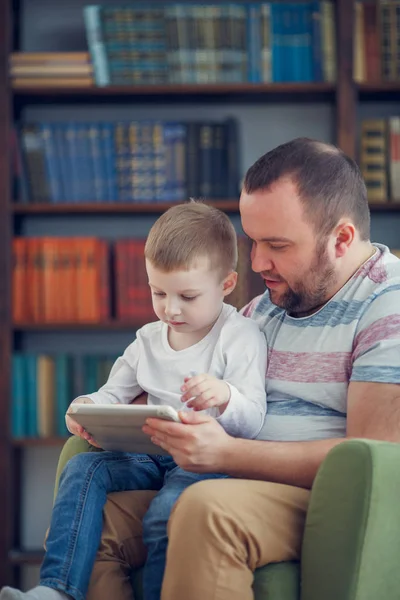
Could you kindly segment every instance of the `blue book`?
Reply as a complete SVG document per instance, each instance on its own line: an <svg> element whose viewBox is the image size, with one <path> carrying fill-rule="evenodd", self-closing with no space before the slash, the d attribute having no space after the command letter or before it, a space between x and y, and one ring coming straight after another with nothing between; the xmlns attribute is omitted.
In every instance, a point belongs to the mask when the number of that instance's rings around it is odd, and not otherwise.
<svg viewBox="0 0 400 600"><path fill-rule="evenodd" d="M71 357L67 355L64 354L55 356L55 387L56 397L55 416L56 434L62 437L69 435L65 422L65 415L69 405L73 399L72 388Z"/></svg>
<svg viewBox="0 0 400 600"><path fill-rule="evenodd" d="M76 124L71 122L64 125L64 133L66 141L67 159L71 195L68 202L76 203L79 201L80 191L81 164L79 158L79 149L78 130Z"/></svg>
<svg viewBox="0 0 400 600"><path fill-rule="evenodd" d="M105 178L105 199L109 202L118 202L118 193L116 173L116 161L115 138L115 126L111 123L103 123L100 125L101 147L100 155L102 163L102 168Z"/></svg>
<svg viewBox="0 0 400 600"><path fill-rule="evenodd" d="M159 120L153 123L153 157L154 179L154 202L162 202L165 196L165 192L167 184L167 163L166 146L164 133L165 129L165 124Z"/></svg>
<svg viewBox="0 0 400 600"><path fill-rule="evenodd" d="M292 51L291 62L292 74L291 72L293 82L302 82L302 68L303 70L302 60L301 43L302 45L301 34L301 7L296 5L291 7L291 23Z"/></svg>
<svg viewBox="0 0 400 600"><path fill-rule="evenodd" d="M174 200L175 184L175 167L174 156L175 124L171 122L166 122L164 125L164 138L166 158L166 182L163 194L160 199L161 202L171 202Z"/></svg>
<svg viewBox="0 0 400 600"><path fill-rule="evenodd" d="M89 143L89 149L91 165L91 171L93 179L91 188L92 200L99 202L104 202L107 200L106 185L106 172L102 164L102 151L101 132L99 124L93 123L87 125L87 132Z"/></svg>
<svg viewBox="0 0 400 600"><path fill-rule="evenodd" d="M72 393L71 395L72 399L90 392L95 390L87 390L85 387L85 357L82 355L76 355L72 357Z"/></svg>
<svg viewBox="0 0 400 600"><path fill-rule="evenodd" d="M98 367L98 356L84 356L84 377L85 387L86 393L92 393L98 390L99 386Z"/></svg>
<svg viewBox="0 0 400 600"><path fill-rule="evenodd" d="M92 167L91 152L89 141L89 132L86 124L77 123L75 126L76 146L75 165L77 176L77 203L94 202L94 172Z"/></svg>
<svg viewBox="0 0 400 600"><path fill-rule="evenodd" d="M48 123L40 123L40 133L43 141L46 175L49 187L50 197L50 202L58 204L58 203L62 202L61 174L59 170L59 162L57 159L57 146L55 136L55 130L53 125Z"/></svg>
<svg viewBox="0 0 400 600"><path fill-rule="evenodd" d="M272 56L272 82L283 82L282 54L282 23L281 14L282 16L281 6L275 3L271 3L271 28L272 42L271 46Z"/></svg>
<svg viewBox="0 0 400 600"><path fill-rule="evenodd" d="M252 83L258 83L262 81L261 76L261 12L259 3L250 3L247 8L247 44L248 66L248 81Z"/></svg>
<svg viewBox="0 0 400 600"><path fill-rule="evenodd" d="M27 392L27 436L32 437L38 437L39 434L38 429L38 392L37 369L37 355L33 354L25 354L26 368Z"/></svg>
<svg viewBox="0 0 400 600"><path fill-rule="evenodd" d="M11 430L13 438L20 438L26 436L27 432L26 397L26 382L25 359L24 355L15 352L12 356L12 395L11 418Z"/></svg>
<svg viewBox="0 0 400 600"><path fill-rule="evenodd" d="M303 24L302 49L304 58L302 63L304 67L303 76L302 80L306 82L313 82L313 64L312 41L312 15L311 4L308 3L302 6L302 20Z"/></svg>
<svg viewBox="0 0 400 600"><path fill-rule="evenodd" d="M88 46L92 61L94 70L95 81L97 86L106 86L111 83L107 55L105 45L103 40L102 19L102 15L103 7L99 5L84 6L84 21L86 32Z"/></svg>
<svg viewBox="0 0 400 600"><path fill-rule="evenodd" d="M62 203L70 203L72 198L71 170L69 164L70 159L68 150L64 123L53 124L53 129L56 148L56 161L58 166L58 170L60 174L61 200Z"/></svg>
<svg viewBox="0 0 400 600"><path fill-rule="evenodd" d="M313 81L319 82L323 81L323 63L322 54L323 50L322 43L322 23L321 25L322 17L321 4L318 0L317 2L312 2L311 9L311 17L312 21L311 25L312 29L312 48L313 70Z"/></svg>

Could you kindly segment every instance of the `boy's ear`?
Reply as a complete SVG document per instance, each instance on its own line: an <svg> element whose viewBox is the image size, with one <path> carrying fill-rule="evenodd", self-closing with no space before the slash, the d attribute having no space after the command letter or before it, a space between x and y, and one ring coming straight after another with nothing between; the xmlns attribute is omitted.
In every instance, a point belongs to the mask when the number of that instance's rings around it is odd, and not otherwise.
<svg viewBox="0 0 400 600"><path fill-rule="evenodd" d="M236 286L237 282L238 275L237 272L233 271L223 280L223 295L224 297L232 293Z"/></svg>

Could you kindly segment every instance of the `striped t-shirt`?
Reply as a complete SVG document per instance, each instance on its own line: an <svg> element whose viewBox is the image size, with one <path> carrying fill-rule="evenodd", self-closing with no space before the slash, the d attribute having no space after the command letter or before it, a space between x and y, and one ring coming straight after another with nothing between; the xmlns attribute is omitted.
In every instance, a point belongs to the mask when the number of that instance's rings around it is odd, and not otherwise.
<svg viewBox="0 0 400 600"><path fill-rule="evenodd" d="M300 318L290 317L285 310L271 303L268 291L256 298L243 310L243 314L254 319L265 334L268 346L268 363L266 375L267 415L258 439L283 441L310 440L346 436L347 390L350 381L400 383L400 260L384 245L374 244L378 251L361 266L348 282L340 289L330 301L314 314Z"/></svg>

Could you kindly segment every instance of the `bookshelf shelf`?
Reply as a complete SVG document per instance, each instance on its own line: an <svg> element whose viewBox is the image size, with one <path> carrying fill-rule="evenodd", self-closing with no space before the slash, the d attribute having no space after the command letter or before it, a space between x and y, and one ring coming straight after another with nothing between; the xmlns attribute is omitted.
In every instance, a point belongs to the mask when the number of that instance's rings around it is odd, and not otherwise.
<svg viewBox="0 0 400 600"><path fill-rule="evenodd" d="M168 203L146 203L141 204L127 203L86 203L84 204L23 204L13 204L12 208L13 214L38 214L42 215L49 214L62 214L66 213L70 214L101 213L162 213L174 204ZM207 203L227 212L236 212L240 209L238 200L212 200Z"/></svg>
<svg viewBox="0 0 400 600"><path fill-rule="evenodd" d="M380 81L376 82L367 82L358 84L357 87L359 93L360 99L369 100L395 100L400 98L400 81Z"/></svg>
<svg viewBox="0 0 400 600"><path fill-rule="evenodd" d="M61 446L67 441L68 437L53 437L49 438L14 438L12 441L12 445L16 448L38 447L47 446Z"/></svg>
<svg viewBox="0 0 400 600"><path fill-rule="evenodd" d="M314 83L263 83L259 84L251 83L227 84L202 84L130 86L80 87L39 87L35 86L17 87L13 89L14 97L18 99L37 96L41 102L43 97L80 98L95 97L97 102L101 97L122 99L124 98L131 99L135 97L152 96L159 101L160 96L164 97L189 96L209 96L214 97L239 96L244 95L250 97L258 95L282 95L292 96L304 95L308 98L309 94L323 95L328 94L333 95L335 88L335 84L324 82Z"/></svg>
<svg viewBox="0 0 400 600"><path fill-rule="evenodd" d="M22 332L25 331L64 331L97 330L102 331L117 330L135 330L142 326L145 323L137 321L136 322L128 321L123 321L112 320L108 321L103 321L99 323L82 322L64 323L37 323L33 322L19 323L15 323L13 326L14 331Z"/></svg>
<svg viewBox="0 0 400 600"><path fill-rule="evenodd" d="M387 202L370 204L370 209L371 211L382 212L399 212L400 210L400 201L389 201Z"/></svg>

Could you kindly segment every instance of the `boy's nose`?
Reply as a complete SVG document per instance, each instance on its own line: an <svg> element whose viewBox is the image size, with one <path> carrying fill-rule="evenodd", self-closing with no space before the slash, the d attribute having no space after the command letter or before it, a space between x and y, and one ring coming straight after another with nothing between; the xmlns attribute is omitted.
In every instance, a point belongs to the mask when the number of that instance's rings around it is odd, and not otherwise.
<svg viewBox="0 0 400 600"><path fill-rule="evenodd" d="M180 314L180 312L181 312L179 307L178 304L174 303L168 303L166 306L165 312L166 316L170 319L175 316Z"/></svg>

